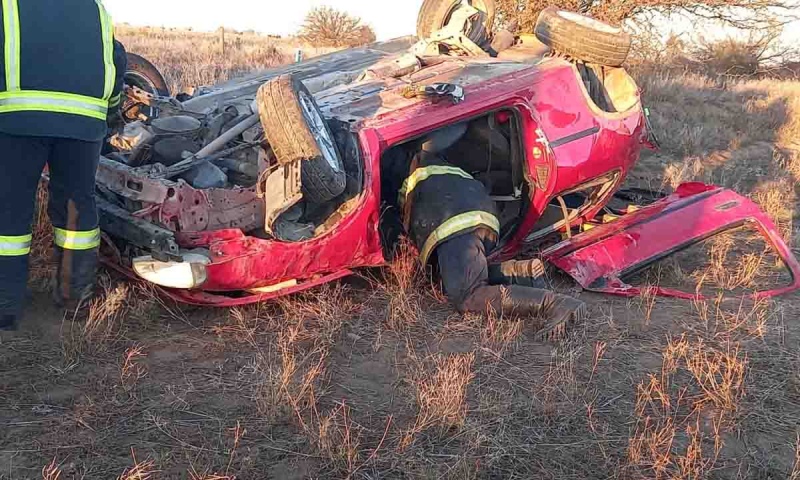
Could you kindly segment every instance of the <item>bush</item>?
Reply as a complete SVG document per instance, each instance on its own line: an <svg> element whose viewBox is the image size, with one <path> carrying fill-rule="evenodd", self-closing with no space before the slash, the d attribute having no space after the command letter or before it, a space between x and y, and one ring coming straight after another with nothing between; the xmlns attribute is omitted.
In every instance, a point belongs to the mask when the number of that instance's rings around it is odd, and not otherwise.
<svg viewBox="0 0 800 480"><path fill-rule="evenodd" d="M310 11L307 15L299 36L305 41L316 47L352 47L364 45L376 41L375 33L369 26L362 24L361 19L344 12L328 7L320 7Z"/></svg>

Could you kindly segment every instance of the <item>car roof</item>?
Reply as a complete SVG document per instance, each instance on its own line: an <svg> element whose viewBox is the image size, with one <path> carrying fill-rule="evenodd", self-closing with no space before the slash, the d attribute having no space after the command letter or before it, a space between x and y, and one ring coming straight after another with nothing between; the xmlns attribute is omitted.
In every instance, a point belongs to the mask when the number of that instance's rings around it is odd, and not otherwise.
<svg viewBox="0 0 800 480"><path fill-rule="evenodd" d="M464 87L468 94L470 87L513 73L537 68L537 66L529 63L506 61L491 58L459 57L444 57L443 61L438 62L411 74L395 78L386 76L366 79L317 92L314 96L324 115L348 122L377 121L389 114L415 106L427 100L416 97L407 99L403 94L408 86L427 85L438 83L451 83Z"/></svg>
<svg viewBox="0 0 800 480"><path fill-rule="evenodd" d="M337 51L298 63L285 65L252 74L210 87L205 87L206 92L182 103L187 110L201 113L225 104L240 105L245 111L256 96L256 92L263 83L280 75L291 74L300 79L311 91L325 116L360 125L377 122L425 102L422 98L404 98L402 89L411 85L428 85L440 82L457 84L465 88L468 99L475 86L484 83L495 83L496 79L517 72L535 72L555 63L560 64L557 59L543 57L542 44L532 44L530 38L525 38L523 43L501 53L498 58L485 57L447 56L426 58L427 65L412 74L398 77L376 75L359 81L363 72L378 65L386 65L408 53L416 38L403 37L358 48Z"/></svg>

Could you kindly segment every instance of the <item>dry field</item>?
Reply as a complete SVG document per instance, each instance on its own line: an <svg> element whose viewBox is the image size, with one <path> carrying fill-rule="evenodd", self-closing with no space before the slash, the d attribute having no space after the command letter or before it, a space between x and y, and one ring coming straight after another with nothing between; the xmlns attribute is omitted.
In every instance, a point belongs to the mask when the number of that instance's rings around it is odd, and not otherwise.
<svg viewBox="0 0 800 480"><path fill-rule="evenodd" d="M644 296L631 300L580 292L558 275L551 277L557 288L577 294L590 305L590 317L559 344L539 344L523 319L455 315L408 256L391 267L271 304L232 310L197 309L166 302L147 287L103 276L103 295L93 303L87 322L58 316L40 285L48 270L37 260L32 285L35 291L22 333L0 339L0 479L158 479L409 478L434 479L522 478L800 479L800 296L755 302L726 299L697 303ZM645 154L629 183L666 188L691 179L717 182L751 196L763 205L797 246L793 222L799 204L796 189L800 168L800 82L742 81L725 84L702 76L658 72L640 66L635 69L663 143L662 152ZM694 255L666 262L640 277L645 282L693 282L750 290L776 278L774 261L746 234L708 242L706 263ZM178 46L167 37L146 35L142 40L125 32L131 50L152 56L176 86L210 82L285 58L269 54L271 43L244 46L223 60L207 49Z"/></svg>
<svg viewBox="0 0 800 480"><path fill-rule="evenodd" d="M292 61L298 48L302 50L304 59L335 51L331 48L319 48L306 45L300 45L293 39L281 39L253 33L225 32L225 49L223 50L220 33L192 32L184 30L155 27L133 27L122 25L116 27L115 33L129 51L143 56L162 68L171 91L175 93L183 91L192 86L209 85L251 72L264 69L275 65Z"/></svg>

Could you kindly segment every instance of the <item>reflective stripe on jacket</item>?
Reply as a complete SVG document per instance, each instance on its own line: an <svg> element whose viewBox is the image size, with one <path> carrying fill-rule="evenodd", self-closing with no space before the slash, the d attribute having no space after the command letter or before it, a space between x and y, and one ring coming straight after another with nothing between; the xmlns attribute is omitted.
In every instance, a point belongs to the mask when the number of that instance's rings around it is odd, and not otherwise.
<svg viewBox="0 0 800 480"><path fill-rule="evenodd" d="M117 72L120 62L115 55L115 46L112 21L100 0L0 0L2 4L2 30L3 60L0 75L0 132L16 135L52 136L91 141L102 139L106 132L106 121L109 108L118 105L125 65L122 60L123 72Z"/></svg>
<svg viewBox="0 0 800 480"><path fill-rule="evenodd" d="M399 201L404 207L406 229L412 241L418 249L423 263L427 264L437 246L451 237L469 232L479 228L487 228L499 234L500 224L496 214L496 207L482 183L474 179L467 172L448 164L439 157L426 154L424 159L419 155L412 163L412 171L401 189Z"/></svg>

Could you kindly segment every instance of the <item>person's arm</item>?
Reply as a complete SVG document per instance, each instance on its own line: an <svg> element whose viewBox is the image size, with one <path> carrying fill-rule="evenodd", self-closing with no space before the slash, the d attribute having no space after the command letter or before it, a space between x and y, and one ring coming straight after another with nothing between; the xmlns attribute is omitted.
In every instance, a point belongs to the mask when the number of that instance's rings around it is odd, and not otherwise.
<svg viewBox="0 0 800 480"><path fill-rule="evenodd" d="M127 69L127 53L122 43L114 38L114 47L113 58L116 71L115 85L109 102L108 115L108 120L117 119L120 107L124 80L124 76Z"/></svg>

